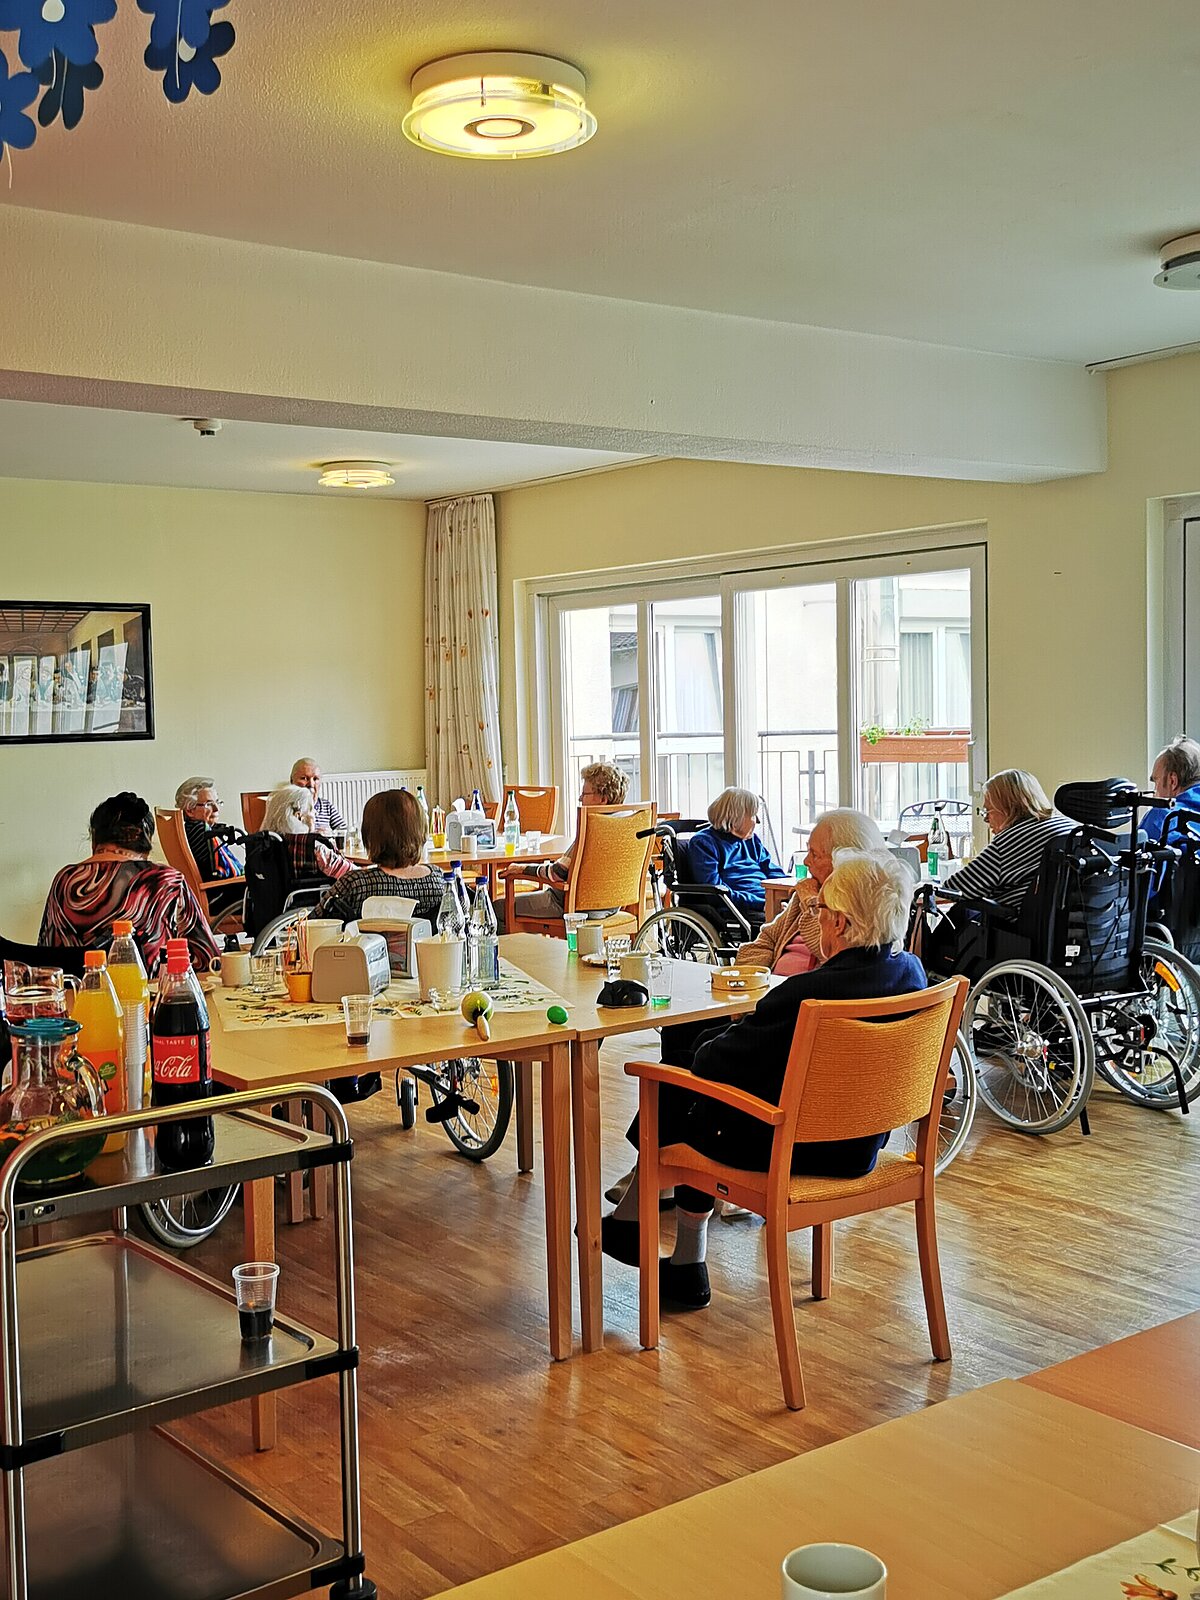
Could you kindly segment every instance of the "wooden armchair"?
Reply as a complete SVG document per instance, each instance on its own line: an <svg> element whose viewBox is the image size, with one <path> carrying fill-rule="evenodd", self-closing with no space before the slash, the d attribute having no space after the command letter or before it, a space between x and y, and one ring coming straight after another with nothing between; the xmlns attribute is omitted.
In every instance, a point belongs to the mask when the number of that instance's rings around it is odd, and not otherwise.
<svg viewBox="0 0 1200 1600"><path fill-rule="evenodd" d="M181 873L198 900L212 931L239 932L243 929L241 908L225 912L214 921L209 905L208 890L245 889L245 876L239 876L208 880L202 878L187 837L183 812L179 809L156 807L155 814L158 836L168 863Z"/></svg>
<svg viewBox="0 0 1200 1600"><path fill-rule="evenodd" d="M636 801L613 806L580 806L569 876L563 888L565 912L618 909L601 923L608 933L635 932L640 922L647 870L653 835L640 839L637 835L655 827L655 803ZM563 938L565 931L561 917L545 918L518 915L515 906L517 883L512 877L505 882L505 927L508 932L535 932Z"/></svg>
<svg viewBox="0 0 1200 1600"><path fill-rule="evenodd" d="M244 830L248 835L262 831L267 803L271 791L259 791L257 792L241 792L241 806Z"/></svg>
<svg viewBox="0 0 1200 1600"><path fill-rule="evenodd" d="M759 1214L766 1221L766 1251L771 1305L784 1397L789 1409L802 1409L805 1401L788 1261L788 1233L799 1228L812 1228L812 1292L815 1299L827 1298L832 1284L833 1220L909 1202L915 1205L917 1244L932 1351L937 1360L949 1359L951 1350L941 1284L934 1211L934 1173L939 1119L949 1063L968 990L967 978L957 977L923 991L871 1001L806 1001L800 1008L779 1105L773 1105L730 1085L704 1080L683 1069L652 1063L629 1062L624 1070L640 1080L639 1194L654 1196L675 1184L686 1184ZM658 1085L671 1084L748 1114L774 1129L770 1167L766 1173L729 1168L682 1144L658 1148ZM913 1160L884 1148L872 1173L852 1179L792 1175L791 1164L797 1132L811 1142L858 1138L905 1126L920 1121ZM652 1349L659 1339L659 1215L657 1207L640 1207L640 1344Z"/></svg>
<svg viewBox="0 0 1200 1600"><path fill-rule="evenodd" d="M510 795L515 798L522 833L534 832L546 835L553 834L558 812L559 792L558 786L506 785L497 810L497 821L502 824Z"/></svg>

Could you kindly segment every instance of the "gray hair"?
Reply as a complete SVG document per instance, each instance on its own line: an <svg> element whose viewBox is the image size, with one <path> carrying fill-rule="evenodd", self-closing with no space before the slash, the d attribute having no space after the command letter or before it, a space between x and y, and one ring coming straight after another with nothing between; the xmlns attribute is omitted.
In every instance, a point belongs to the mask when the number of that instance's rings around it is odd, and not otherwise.
<svg viewBox="0 0 1200 1600"><path fill-rule="evenodd" d="M731 831L733 826L756 818L758 809L758 796L748 789L730 786L725 788L708 807L707 814L710 823L716 829Z"/></svg>
<svg viewBox="0 0 1200 1600"><path fill-rule="evenodd" d="M185 810L196 803L197 797L201 790L214 788L216 780L211 777L195 775L184 780L177 789L175 795L175 805L177 809Z"/></svg>
<svg viewBox="0 0 1200 1600"><path fill-rule="evenodd" d="M285 835L309 831L297 825L297 818L311 814L313 807L312 791L297 785L282 785L271 792L266 803L263 824L264 830Z"/></svg>
<svg viewBox="0 0 1200 1600"><path fill-rule="evenodd" d="M886 850L854 853L842 850L820 892L825 905L844 914L848 922L847 940L851 945L900 949L907 929L913 889L912 875Z"/></svg>
<svg viewBox="0 0 1200 1600"><path fill-rule="evenodd" d="M303 768L310 765L320 771L320 764L313 758L309 756L304 756L294 761L289 774L289 781L294 784L298 772Z"/></svg>
<svg viewBox="0 0 1200 1600"><path fill-rule="evenodd" d="M852 808L844 807L829 810L819 815L813 825L813 832L819 827L825 826L829 832L830 853L842 849L858 852L885 852L886 842L878 826L873 819L864 812Z"/></svg>
<svg viewBox="0 0 1200 1600"><path fill-rule="evenodd" d="M1200 743L1181 733L1160 751L1155 764L1161 761L1165 774L1176 777L1178 790L1188 789L1200 781Z"/></svg>

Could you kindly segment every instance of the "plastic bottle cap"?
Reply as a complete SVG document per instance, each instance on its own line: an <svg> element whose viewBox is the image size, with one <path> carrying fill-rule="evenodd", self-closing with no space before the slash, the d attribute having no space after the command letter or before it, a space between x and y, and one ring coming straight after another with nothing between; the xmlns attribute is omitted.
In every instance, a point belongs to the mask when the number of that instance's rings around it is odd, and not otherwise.
<svg viewBox="0 0 1200 1600"><path fill-rule="evenodd" d="M106 953L101 950L87 950L84 956L84 963L85 969L102 968L106 966L107 962Z"/></svg>
<svg viewBox="0 0 1200 1600"><path fill-rule="evenodd" d="M134 925L131 920L126 920L118 919L113 922L113 932L115 937L132 936Z"/></svg>

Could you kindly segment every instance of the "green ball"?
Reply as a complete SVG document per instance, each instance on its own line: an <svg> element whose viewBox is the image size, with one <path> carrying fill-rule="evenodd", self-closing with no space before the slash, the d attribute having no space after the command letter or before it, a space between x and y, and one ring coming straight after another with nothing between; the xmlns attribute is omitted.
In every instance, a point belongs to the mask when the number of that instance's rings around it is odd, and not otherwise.
<svg viewBox="0 0 1200 1600"><path fill-rule="evenodd" d="M561 1025L568 1023L568 1012L563 1006L555 1004L549 1007L546 1014L548 1020L552 1023Z"/></svg>

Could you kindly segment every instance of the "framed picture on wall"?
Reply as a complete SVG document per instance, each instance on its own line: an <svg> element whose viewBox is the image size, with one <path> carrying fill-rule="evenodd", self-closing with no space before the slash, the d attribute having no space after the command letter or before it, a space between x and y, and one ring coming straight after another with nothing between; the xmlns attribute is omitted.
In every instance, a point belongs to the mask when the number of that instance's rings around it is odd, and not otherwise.
<svg viewBox="0 0 1200 1600"><path fill-rule="evenodd" d="M152 739L154 735L149 605L18 601L0 601L0 743L64 742L98 740Z"/></svg>

